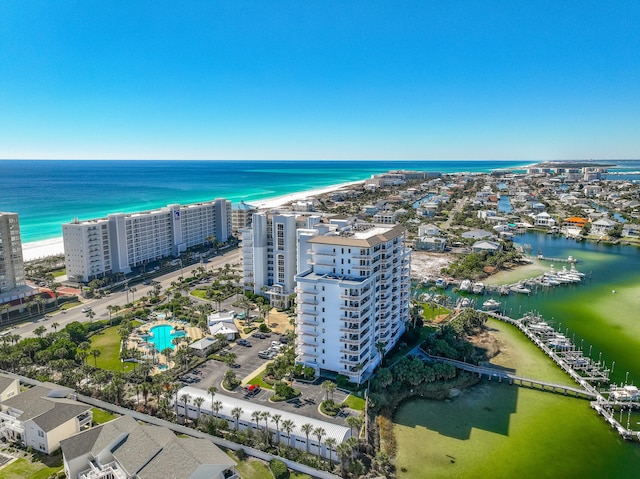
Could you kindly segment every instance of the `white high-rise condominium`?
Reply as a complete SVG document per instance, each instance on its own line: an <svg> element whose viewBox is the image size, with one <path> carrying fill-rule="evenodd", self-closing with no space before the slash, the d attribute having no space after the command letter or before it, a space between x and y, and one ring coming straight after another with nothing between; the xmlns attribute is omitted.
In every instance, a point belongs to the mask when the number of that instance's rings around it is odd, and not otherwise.
<svg viewBox="0 0 640 479"><path fill-rule="evenodd" d="M380 362L383 354L395 345L405 330L410 317L410 249L406 246L405 227L354 223L336 232L318 235L307 240L310 251L310 268L296 276L297 286L296 352L297 361L318 371L324 370L345 375L353 382L359 383L371 373Z"/></svg>
<svg viewBox="0 0 640 479"><path fill-rule="evenodd" d="M242 238L243 272L245 288L259 294L266 294L270 299L270 303L275 307L289 307L289 297L295 293L295 275L299 272L298 261L298 231L302 230L313 232L315 227L324 228L320 225L321 217L316 214L287 212L289 213L254 213L251 228L241 230Z"/></svg>
<svg viewBox="0 0 640 479"><path fill-rule="evenodd" d="M69 277L78 281L88 281L107 274L131 272L131 268L170 256L177 256L188 248L205 244L214 239L219 242L227 241L231 233L231 202L223 199L217 199L210 202L193 204L184 206L175 204L157 210L126 214L111 214L106 218L83 221L75 221L63 225L63 236L67 273Z"/></svg>
<svg viewBox="0 0 640 479"><path fill-rule="evenodd" d="M25 280L23 256L18 215L17 213L0 212L0 296L5 297L5 293L25 286Z"/></svg>

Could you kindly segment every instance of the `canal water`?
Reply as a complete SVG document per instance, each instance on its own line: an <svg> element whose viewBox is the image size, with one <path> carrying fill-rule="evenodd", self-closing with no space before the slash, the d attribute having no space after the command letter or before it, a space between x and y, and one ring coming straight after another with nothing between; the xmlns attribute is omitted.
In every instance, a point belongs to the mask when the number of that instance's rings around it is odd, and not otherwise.
<svg viewBox="0 0 640 479"><path fill-rule="evenodd" d="M398 478L447 477L579 477L584 478L635 477L640 460L640 444L625 442L590 408L588 401L501 384L484 382L447 402L413 400L400 407L394 419L399 452L397 460ZM547 257L566 258L571 255L578 260L577 268L588 275L583 284L559 286L529 296L513 294L495 298L504 304L500 308L515 317L533 310L541 314L571 338L595 359L602 358L609 367L615 361L612 379L618 383L624 381L628 371L629 382L640 385L640 252L636 247L575 241L552 235L530 233L516 238L517 243L530 245L535 255L539 251ZM501 353L494 359L497 365L514 369L521 375L556 382L567 382L566 377L515 328L492 320L489 325L501 340ZM532 277L553 263L540 262L531 268ZM522 270L500 275L500 282L511 282ZM639 429L640 416L631 416L632 428ZM416 444L426 445L416 452ZM561 269L562 264L555 264L556 269Z"/></svg>

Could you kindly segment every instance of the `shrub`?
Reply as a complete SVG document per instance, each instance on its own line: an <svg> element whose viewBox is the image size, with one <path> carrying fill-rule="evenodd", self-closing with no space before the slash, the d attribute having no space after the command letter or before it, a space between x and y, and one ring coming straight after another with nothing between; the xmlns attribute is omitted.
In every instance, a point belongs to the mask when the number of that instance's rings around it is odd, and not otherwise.
<svg viewBox="0 0 640 479"><path fill-rule="evenodd" d="M286 479L289 477L289 473L288 469L286 465L283 461L277 459L273 459L269 462L269 466L275 478L276 479Z"/></svg>
<svg viewBox="0 0 640 479"><path fill-rule="evenodd" d="M323 401L320 406L321 411L326 414L333 417L337 416L341 409L341 405L337 404L332 400L331 399L329 400Z"/></svg>
<svg viewBox="0 0 640 479"><path fill-rule="evenodd" d="M287 384L279 384L275 386L275 395L274 400L287 400L295 397L300 394L289 385Z"/></svg>
<svg viewBox="0 0 640 479"><path fill-rule="evenodd" d="M260 332L267 333L271 332L270 328L268 327L266 323L262 322L259 327Z"/></svg>

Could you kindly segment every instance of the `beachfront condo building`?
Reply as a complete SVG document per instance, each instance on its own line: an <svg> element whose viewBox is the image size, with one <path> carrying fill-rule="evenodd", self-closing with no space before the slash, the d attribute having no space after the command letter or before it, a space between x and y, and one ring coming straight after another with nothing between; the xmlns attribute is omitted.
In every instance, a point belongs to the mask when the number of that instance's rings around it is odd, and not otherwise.
<svg viewBox="0 0 640 479"><path fill-rule="evenodd" d="M296 352L297 361L320 372L326 371L345 375L352 382L359 383L368 377L380 362L383 355L395 345L405 330L410 317L410 250L407 246L404 226L399 226L352 223L341 228L308 238L306 242L309 257L306 268L294 277L297 284Z"/></svg>
<svg viewBox="0 0 640 479"><path fill-rule="evenodd" d="M298 231L304 231L312 235L327 227L321 224L322 216L316 214L287 212L283 213L273 212L253 213L251 228L241 229L242 241L243 273L245 289L255 293L268 296L272 306L284 308L289 307L290 299L295 293L295 276L298 272ZM300 265L306 269L306 262Z"/></svg>
<svg viewBox="0 0 640 479"><path fill-rule="evenodd" d="M221 242L227 241L231 233L231 202L224 199L217 199L209 202L186 205L173 204L157 210L125 214L121 213L111 214L104 218L82 221L77 220L63 225L63 236L67 273L70 279L85 282L106 275L116 273L130 273L133 268L167 257L176 257L188 248L206 244L212 241Z"/></svg>
<svg viewBox="0 0 640 479"><path fill-rule="evenodd" d="M0 212L0 303L5 302L2 298L9 300L18 298L12 298L12 294L26 287L22 248L18 213Z"/></svg>
<svg viewBox="0 0 640 479"><path fill-rule="evenodd" d="M232 206L232 234L237 237L240 235L241 230L251 227L253 214L258 212L258 208L243 201Z"/></svg>

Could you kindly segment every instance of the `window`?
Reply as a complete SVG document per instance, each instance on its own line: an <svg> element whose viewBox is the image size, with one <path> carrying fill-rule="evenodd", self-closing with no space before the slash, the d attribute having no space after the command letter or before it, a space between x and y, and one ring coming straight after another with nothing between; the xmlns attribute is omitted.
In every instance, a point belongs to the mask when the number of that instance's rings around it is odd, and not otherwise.
<svg viewBox="0 0 640 479"><path fill-rule="evenodd" d="M44 437L44 432L42 430L38 430L38 436L40 437Z"/></svg>

